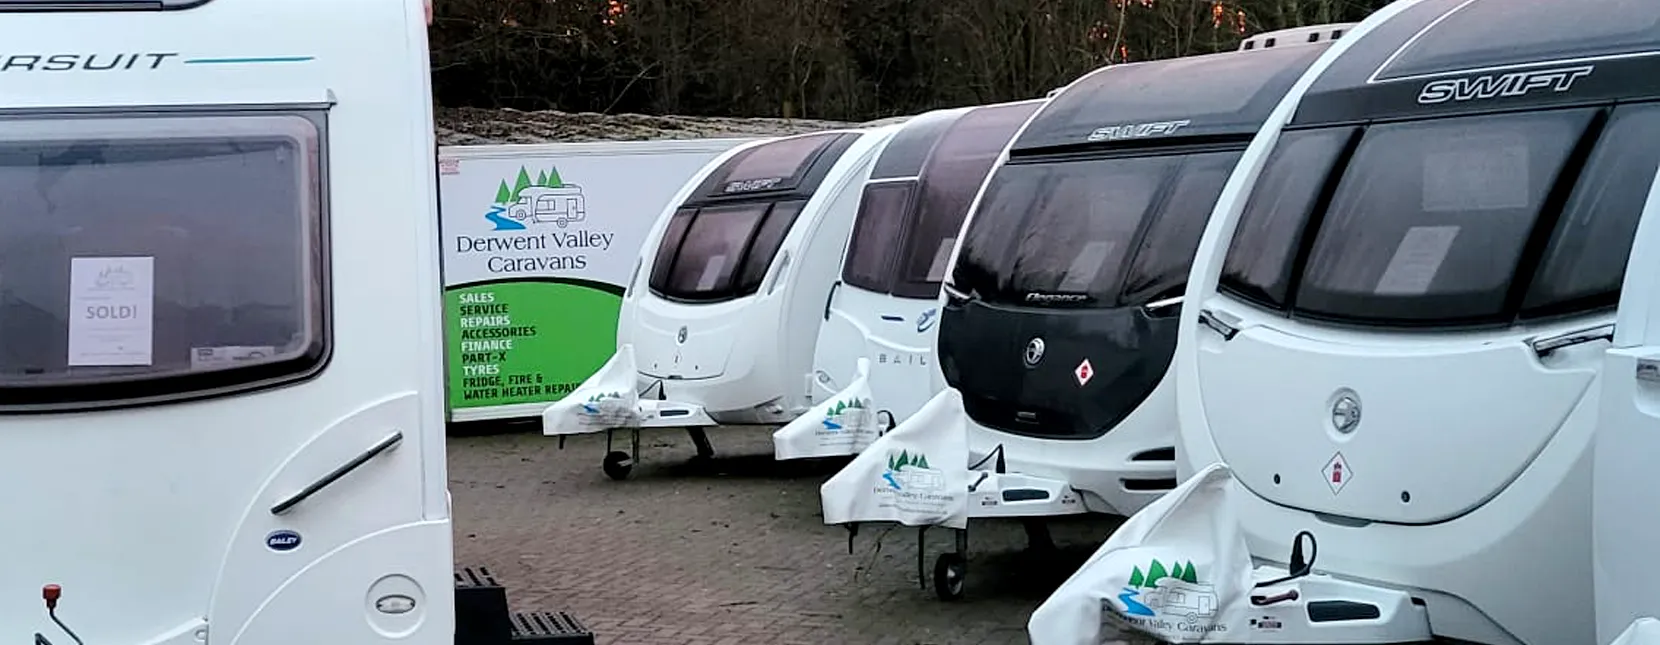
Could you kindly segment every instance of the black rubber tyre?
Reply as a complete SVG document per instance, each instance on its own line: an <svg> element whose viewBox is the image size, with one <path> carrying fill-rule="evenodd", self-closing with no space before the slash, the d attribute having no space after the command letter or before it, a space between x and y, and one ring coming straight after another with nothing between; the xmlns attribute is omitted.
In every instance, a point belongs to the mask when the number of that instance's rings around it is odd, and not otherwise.
<svg viewBox="0 0 1660 645"><path fill-rule="evenodd" d="M936 594L941 600L952 601L961 599L964 594L966 571L966 560L962 555L952 552L940 554L936 560L933 577L934 587Z"/></svg>
<svg viewBox="0 0 1660 645"><path fill-rule="evenodd" d="M609 478L619 481L627 479L633 467L633 461L629 454L621 451L612 451L607 454L602 463L602 469Z"/></svg>

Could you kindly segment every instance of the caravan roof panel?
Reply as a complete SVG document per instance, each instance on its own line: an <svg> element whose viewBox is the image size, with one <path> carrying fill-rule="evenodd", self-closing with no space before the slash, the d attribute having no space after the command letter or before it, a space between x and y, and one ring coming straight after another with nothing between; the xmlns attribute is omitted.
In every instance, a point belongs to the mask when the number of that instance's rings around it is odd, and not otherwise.
<svg viewBox="0 0 1660 645"><path fill-rule="evenodd" d="M883 149L874 166L871 180L918 177L930 151L947 129L966 112L964 108L930 111L918 116L905 123Z"/></svg>
<svg viewBox="0 0 1660 645"><path fill-rule="evenodd" d="M1363 36L1315 82L1300 103L1291 125L1316 125L1456 113L1561 106L1625 99L1660 97L1660 2L1649 0L1424 0Z"/></svg>
<svg viewBox="0 0 1660 645"><path fill-rule="evenodd" d="M1106 67L1089 74L1062 91L1039 111L1011 148L1015 152L1086 144L1109 145L1152 139L1253 135L1300 74L1327 48L1326 42L1245 52L1231 52Z"/></svg>
<svg viewBox="0 0 1660 645"><path fill-rule="evenodd" d="M763 195L771 199L782 193L812 194L829 169L862 133L843 131L830 131L773 139L744 149L727 159L705 179L688 203Z"/></svg>

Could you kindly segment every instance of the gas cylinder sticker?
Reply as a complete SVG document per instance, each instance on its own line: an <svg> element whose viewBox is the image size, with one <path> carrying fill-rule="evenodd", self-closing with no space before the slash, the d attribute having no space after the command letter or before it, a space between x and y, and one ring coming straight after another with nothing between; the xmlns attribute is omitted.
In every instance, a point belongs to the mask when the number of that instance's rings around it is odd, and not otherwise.
<svg viewBox="0 0 1660 645"><path fill-rule="evenodd" d="M1352 470L1340 452L1337 452L1328 462L1322 471L1323 476L1334 495L1338 494L1354 476Z"/></svg>

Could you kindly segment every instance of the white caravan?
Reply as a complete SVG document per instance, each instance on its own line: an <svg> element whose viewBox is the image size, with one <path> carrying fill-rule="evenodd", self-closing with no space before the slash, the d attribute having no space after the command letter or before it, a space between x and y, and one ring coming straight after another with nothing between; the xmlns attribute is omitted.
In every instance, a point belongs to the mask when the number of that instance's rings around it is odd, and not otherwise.
<svg viewBox="0 0 1660 645"><path fill-rule="evenodd" d="M1175 390L1167 378L1190 260L1218 194L1247 144L1288 88L1330 43L1319 40L1306 46L1273 48L1104 67L1071 83L1039 109L1014 139L978 194L950 264L936 348L940 394L918 413L883 436L822 488L826 524L887 521L958 528L956 552L940 555L934 570L935 593L948 600L962 595L966 556L966 522L969 517L1024 517L1032 547L1052 547L1042 518L1087 512L1131 514L1175 486ZM947 473L946 499L906 500L908 490L883 477L914 466L919 454Z"/></svg>
<svg viewBox="0 0 1660 645"><path fill-rule="evenodd" d="M1286 624L1272 642L1373 642L1410 633L1487 643L1589 643L1598 636L1591 603L1620 603L1602 634L1604 643L1657 597L1593 594L1591 441L1601 405L1606 434L1621 438L1597 475L1616 506L1651 479L1640 448L1652 445L1643 361L1656 271L1644 264L1628 278L1619 349L1609 343L1633 237L1657 172L1660 96L1660 4L1622 0L1401 0L1352 29L1299 81L1255 140L1220 201L1194 263L1175 362L1180 423L1179 464L1183 477L1225 463L1232 481L1230 510L1258 567L1254 579L1293 577L1291 590L1254 597L1252 608L1275 612ZM1618 563L1604 592L1652 576L1654 559L1628 533L1604 551ZM1610 527L1654 526L1638 504L1597 516ZM1318 574L1304 577L1315 563L1286 553L1311 538L1318 541Z"/></svg>
<svg viewBox="0 0 1660 645"><path fill-rule="evenodd" d="M812 357L823 314L858 207L860 192L881 147L900 128L899 124L860 130L837 130L769 139L740 145L717 158L682 188L650 233L625 292L619 315L616 355L572 393L543 411L543 433L554 436L605 431L608 445L602 468L613 479L626 479L638 457L640 428L671 427L687 428L701 461L714 453L704 428L717 425L778 425L792 420L816 404ZM613 448L615 429L631 431L626 451Z"/></svg>
<svg viewBox="0 0 1660 645"><path fill-rule="evenodd" d="M938 322L940 285L950 253L974 195L1012 135L1041 104L1041 99L1001 104L933 111L911 118L880 151L863 194L841 268L841 279L833 284L816 345L814 381L824 401L774 433L775 457L780 460L857 454L884 430L909 417L936 392L928 358Z"/></svg>
<svg viewBox="0 0 1660 645"><path fill-rule="evenodd" d="M425 26L420 0L1 2L0 194L0 490L7 490L0 556L0 638L8 642L280 645L303 643L452 643L455 638L450 516L446 491L435 156Z"/></svg>

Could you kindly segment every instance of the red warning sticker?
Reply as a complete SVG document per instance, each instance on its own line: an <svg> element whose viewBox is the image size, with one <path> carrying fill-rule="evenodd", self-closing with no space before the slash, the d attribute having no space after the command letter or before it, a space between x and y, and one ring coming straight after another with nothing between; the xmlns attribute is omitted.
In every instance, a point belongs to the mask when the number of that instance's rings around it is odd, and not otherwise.
<svg viewBox="0 0 1660 645"><path fill-rule="evenodd" d="M1335 495L1344 488L1353 475L1352 470L1342 454L1338 451L1328 462L1322 472L1324 479Z"/></svg>
<svg viewBox="0 0 1660 645"><path fill-rule="evenodd" d="M1090 362L1086 357L1078 366L1074 371L1076 379L1080 387L1086 384L1093 376L1093 369Z"/></svg>

